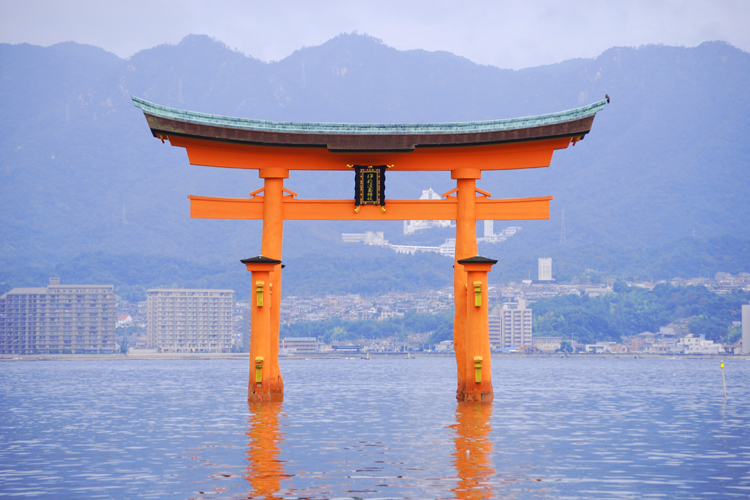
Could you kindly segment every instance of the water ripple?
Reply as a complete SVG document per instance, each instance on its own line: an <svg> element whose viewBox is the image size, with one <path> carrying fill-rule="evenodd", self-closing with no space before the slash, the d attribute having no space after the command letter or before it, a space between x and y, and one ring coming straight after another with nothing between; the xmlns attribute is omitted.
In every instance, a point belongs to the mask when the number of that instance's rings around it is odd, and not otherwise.
<svg viewBox="0 0 750 500"><path fill-rule="evenodd" d="M495 402L491 405L458 405L455 401L455 363L450 358L419 358L415 360L333 360L281 361L287 389L284 404L247 406L246 397L248 370L247 361L144 361L24 362L0 364L0 498L435 498L699 498L746 498L750 489L750 362L726 361L729 398L725 403L718 361L689 359L493 359Z"/></svg>

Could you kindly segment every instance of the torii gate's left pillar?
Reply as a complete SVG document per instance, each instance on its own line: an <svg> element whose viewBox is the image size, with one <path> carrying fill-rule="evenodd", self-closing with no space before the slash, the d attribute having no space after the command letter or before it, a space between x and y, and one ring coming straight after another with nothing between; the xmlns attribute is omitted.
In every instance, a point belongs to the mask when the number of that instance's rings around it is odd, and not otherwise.
<svg viewBox="0 0 750 500"><path fill-rule="evenodd" d="M264 180L263 197L263 219L261 249L261 256L282 261L283 230L284 219L283 214L284 180L289 177L289 170L282 167L264 167L259 169L259 177ZM271 400L278 401L283 401L284 384L278 361L278 355L280 320L280 307L282 288L281 264L271 271L269 277L271 294L270 299L270 321L268 330L261 335L267 335L273 355L268 366L271 375L270 384L270 393L275 395ZM251 345L252 341L254 324L251 324Z"/></svg>

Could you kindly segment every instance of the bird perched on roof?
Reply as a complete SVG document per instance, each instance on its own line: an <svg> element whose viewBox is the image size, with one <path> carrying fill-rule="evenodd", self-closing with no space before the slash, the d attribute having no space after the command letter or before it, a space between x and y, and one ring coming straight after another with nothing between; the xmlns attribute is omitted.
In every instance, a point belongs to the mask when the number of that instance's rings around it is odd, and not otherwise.
<svg viewBox="0 0 750 500"><path fill-rule="evenodd" d="M605 97L607 101L607 103L610 103L610 99L609 95L605 93Z"/></svg>

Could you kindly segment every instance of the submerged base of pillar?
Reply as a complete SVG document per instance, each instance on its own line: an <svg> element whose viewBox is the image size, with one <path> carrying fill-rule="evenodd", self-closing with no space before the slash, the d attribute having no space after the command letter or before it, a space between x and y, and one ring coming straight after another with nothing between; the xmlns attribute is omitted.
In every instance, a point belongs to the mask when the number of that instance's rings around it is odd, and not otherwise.
<svg viewBox="0 0 750 500"><path fill-rule="evenodd" d="M494 400L494 392L477 393L471 392L459 392L456 397L458 402L474 402L489 403Z"/></svg>
<svg viewBox="0 0 750 500"><path fill-rule="evenodd" d="M273 393L264 392L266 393L248 393L248 402L262 402L266 401L273 402L279 402L283 401L283 392L281 393L277 392Z"/></svg>
<svg viewBox="0 0 750 500"><path fill-rule="evenodd" d="M249 384L248 397L248 402L282 402L284 398L284 386L283 381L280 376L271 382L257 383L253 382Z"/></svg>

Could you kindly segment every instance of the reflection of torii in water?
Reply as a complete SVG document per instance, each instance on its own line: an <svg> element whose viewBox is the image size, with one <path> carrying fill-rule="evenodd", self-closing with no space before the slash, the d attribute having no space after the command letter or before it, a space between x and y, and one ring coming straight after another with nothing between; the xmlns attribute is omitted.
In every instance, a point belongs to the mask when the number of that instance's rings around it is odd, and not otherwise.
<svg viewBox="0 0 750 500"><path fill-rule="evenodd" d="M496 492L490 483L496 474L492 464L491 455L493 448L491 436L491 429L492 405L467 402L459 402L456 411L456 424L452 427L456 430L454 458L453 463L457 473L458 481L453 491L456 499L483 499L497 497Z"/></svg>
<svg viewBox="0 0 750 500"><path fill-rule="evenodd" d="M491 454L493 450L491 431L492 405L467 402L459 402L455 412L455 424L447 426L455 432L453 458L452 463L458 480L452 491L457 499L475 499L494 498L498 492L490 482L497 477L492 464ZM281 455L286 433L281 432L282 425L280 419L283 402L249 402L248 441L246 478L251 488L250 498L278 498L295 492L287 488L282 489L282 481L291 476L285 468Z"/></svg>
<svg viewBox="0 0 750 500"><path fill-rule="evenodd" d="M247 436L249 441L247 455L248 463L246 477L253 491L252 498L274 498L281 486L281 479L286 476L283 462L279 459L280 449L283 439L280 430L279 418L282 407L282 402L275 402L264 404L257 402L249 402L249 417Z"/></svg>
<svg viewBox="0 0 750 500"><path fill-rule="evenodd" d="M548 219L550 196L518 199L490 199L491 194L476 187L484 171L549 167L553 152L575 144L590 131L596 113L605 106L609 98L583 107L547 115L477 122L421 124L350 124L275 122L218 116L163 107L134 97L133 101L143 111L154 136L186 150L191 164L227 168L256 169L264 185L251 193L249 198L235 199L191 196L191 217L198 218L263 220L261 256L243 261L251 272L254 298L251 302L251 371L248 400L282 400L284 388L278 362L283 226L284 220L444 220L457 221L454 269L454 344L457 367L457 400L490 402L493 398L488 327L487 272L495 261L477 256L476 221ZM457 187L443 194L441 199L415 200L393 200L377 199L300 199L283 185L292 171L351 171L347 165L359 166L369 182L377 182L378 192L384 193L385 167L392 171L438 171L450 174Z"/></svg>

